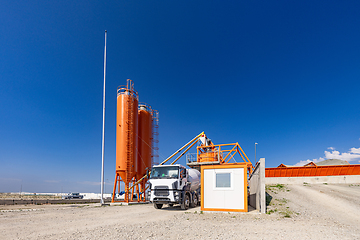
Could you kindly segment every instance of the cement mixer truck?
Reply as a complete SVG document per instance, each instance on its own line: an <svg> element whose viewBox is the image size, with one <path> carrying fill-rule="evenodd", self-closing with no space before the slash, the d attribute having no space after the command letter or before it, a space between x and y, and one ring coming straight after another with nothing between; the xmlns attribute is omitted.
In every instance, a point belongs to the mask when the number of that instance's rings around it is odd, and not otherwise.
<svg viewBox="0 0 360 240"><path fill-rule="evenodd" d="M187 169L183 166L178 164L173 165L157 165L153 166L150 176L149 182L149 186L150 191L148 192L150 201L153 203L156 209L161 209L164 204L167 204L172 207L175 204L181 204L181 209L185 210L190 207L194 207L199 204L200 194L200 172L194 169Z"/></svg>

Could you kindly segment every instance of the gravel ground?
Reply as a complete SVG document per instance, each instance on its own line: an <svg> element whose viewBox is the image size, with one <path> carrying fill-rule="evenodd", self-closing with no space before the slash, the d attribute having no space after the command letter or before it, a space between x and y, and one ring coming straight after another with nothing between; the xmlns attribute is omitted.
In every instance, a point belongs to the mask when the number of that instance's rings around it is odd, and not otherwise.
<svg viewBox="0 0 360 240"><path fill-rule="evenodd" d="M185 239L323 239L360 239L360 185L315 185L303 184L301 185L286 185L268 186L267 191L271 199L267 214L260 214L255 211L247 213L219 213L201 212L199 207L183 211L178 207L170 208L165 206L162 210L157 210L150 204L145 204L125 206L111 206L101 207L97 204L83 205L52 205L0 206L0 239Z"/></svg>

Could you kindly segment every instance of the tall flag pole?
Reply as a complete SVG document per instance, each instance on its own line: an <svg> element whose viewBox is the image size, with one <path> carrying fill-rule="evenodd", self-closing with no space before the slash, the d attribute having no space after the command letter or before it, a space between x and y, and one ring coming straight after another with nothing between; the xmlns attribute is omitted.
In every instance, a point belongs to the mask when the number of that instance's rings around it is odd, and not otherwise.
<svg viewBox="0 0 360 240"><path fill-rule="evenodd" d="M106 50L107 36L107 32L105 29L105 38L104 57L104 76L103 95L103 116L102 135L102 161L101 180L101 205L104 205L104 201L103 197L104 191L104 144L105 126L105 91L106 73Z"/></svg>

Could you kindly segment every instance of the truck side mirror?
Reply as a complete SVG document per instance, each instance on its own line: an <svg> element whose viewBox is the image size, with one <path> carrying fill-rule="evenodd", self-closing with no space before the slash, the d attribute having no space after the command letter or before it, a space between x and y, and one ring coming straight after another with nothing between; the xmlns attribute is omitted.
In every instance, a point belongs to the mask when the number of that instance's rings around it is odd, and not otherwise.
<svg viewBox="0 0 360 240"><path fill-rule="evenodd" d="M186 176L186 172L183 168L180 172L180 178L185 178Z"/></svg>

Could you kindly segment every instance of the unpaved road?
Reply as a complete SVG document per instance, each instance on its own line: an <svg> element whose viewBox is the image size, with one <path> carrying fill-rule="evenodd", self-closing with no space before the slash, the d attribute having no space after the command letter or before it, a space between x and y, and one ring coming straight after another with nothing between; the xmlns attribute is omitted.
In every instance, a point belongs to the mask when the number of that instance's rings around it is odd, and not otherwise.
<svg viewBox="0 0 360 240"><path fill-rule="evenodd" d="M284 187L269 187L268 192L272 197L269 208L270 214L259 214L254 211L247 213L201 213L199 207L183 211L178 207L155 210L151 204L124 206L113 206L101 207L95 204L85 205L48 205L38 206L34 205L20 206L0 206L0 239L360 239L360 186L338 185L304 185L288 185Z"/></svg>

